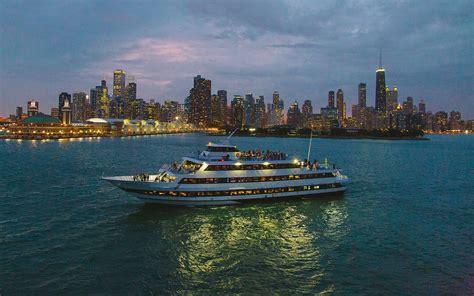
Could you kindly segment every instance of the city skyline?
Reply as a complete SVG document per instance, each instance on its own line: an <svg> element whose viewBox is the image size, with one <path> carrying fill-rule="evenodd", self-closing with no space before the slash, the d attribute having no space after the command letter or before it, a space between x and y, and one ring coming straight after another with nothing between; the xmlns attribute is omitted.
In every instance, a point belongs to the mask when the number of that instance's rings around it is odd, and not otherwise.
<svg viewBox="0 0 474 296"><path fill-rule="evenodd" d="M112 70L123 69L134 76L138 85L137 97L146 99L173 100L183 103L191 87L190 81L197 73L212 80L214 94L220 89L226 89L229 97L251 93L270 99L275 89L288 104L297 99L301 106L305 100L311 100L316 108L326 106L327 91L343 89L348 115L352 104L357 104L359 82L367 83L367 105L375 106L375 71L379 63L379 51L383 52L383 66L386 70L385 82L390 88L397 87L399 101L403 101L409 96L418 101L425 100L433 112L459 110L466 119L474 117L472 45L472 18L468 15L472 4L467 1L459 1L453 4L438 2L428 7L422 4L397 2L380 4L361 1L356 3L308 3L271 2L247 3L252 9L236 9L246 6L241 2L212 3L204 1L135 5L125 2L118 6L108 2L101 3L109 14L122 13L124 22L117 22L108 28L112 18L97 19L96 4L57 3L53 1L46 3L1 3L1 33L0 37L5 50L0 54L1 75L0 94L0 116L7 116L33 98L41 101L41 109L46 111L57 105L57 96L62 92L87 92L97 84L104 73L109 86L113 85ZM80 21L70 17L79 7L84 16ZM143 20L155 12L162 16L159 21ZM424 13L430 17L419 16L422 9L429 9ZM369 11L371 20L362 20ZM47 21L48 17L56 20L52 23ZM64 26L56 25L64 19ZM356 9L360 14L350 15Z"/></svg>

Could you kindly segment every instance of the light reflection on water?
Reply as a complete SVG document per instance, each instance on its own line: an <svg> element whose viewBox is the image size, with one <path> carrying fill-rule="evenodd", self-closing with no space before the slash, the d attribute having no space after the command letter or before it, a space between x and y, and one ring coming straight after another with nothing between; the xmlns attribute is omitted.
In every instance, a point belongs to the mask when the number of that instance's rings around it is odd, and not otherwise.
<svg viewBox="0 0 474 296"><path fill-rule="evenodd" d="M233 206L229 207L177 209L171 207L165 211L158 205L145 205L137 212L130 215L128 219L132 229L145 227L153 230L153 235L143 241L153 254L154 243L158 251L163 240L170 242L178 242L171 258L176 258L173 274L179 277L184 290L207 289L204 283L213 282L213 288L231 289L236 291L249 285L258 287L258 280L264 278L281 291L297 291L307 293L327 289L331 289L331 285L320 285L325 273L324 267L320 265L321 253L318 241L330 241L334 249L350 231L345 223L348 214L342 197L334 197L319 201L304 201L297 207L285 202L276 202L254 205ZM294 277L306 280L294 282Z"/></svg>

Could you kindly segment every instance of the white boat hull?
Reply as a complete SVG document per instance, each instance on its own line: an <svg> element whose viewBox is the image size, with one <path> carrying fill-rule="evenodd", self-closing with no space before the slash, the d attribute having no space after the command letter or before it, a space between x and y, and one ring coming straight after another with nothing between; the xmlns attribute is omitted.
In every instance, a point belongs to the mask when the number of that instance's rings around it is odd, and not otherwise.
<svg viewBox="0 0 474 296"><path fill-rule="evenodd" d="M321 196L328 195L342 194L347 189L343 185L342 187L320 190L293 192L288 192L269 194L248 195L234 196L224 196L202 197L193 197L185 198L187 197L164 196L152 196L135 192L129 192L130 194L147 203L153 203L169 205L198 206L234 205L251 202L266 201L280 201L298 198L305 199L321 197Z"/></svg>

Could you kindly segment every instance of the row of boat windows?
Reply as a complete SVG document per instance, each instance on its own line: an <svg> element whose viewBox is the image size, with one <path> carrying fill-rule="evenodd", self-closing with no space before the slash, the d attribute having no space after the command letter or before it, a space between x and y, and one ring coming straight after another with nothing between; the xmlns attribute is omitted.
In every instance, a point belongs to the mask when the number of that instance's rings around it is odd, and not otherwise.
<svg viewBox="0 0 474 296"><path fill-rule="evenodd" d="M240 170L253 170L276 169L284 169L295 168L299 168L302 166L298 163L284 163L282 164L256 164L234 165L210 165L204 170L209 171L219 171Z"/></svg>
<svg viewBox="0 0 474 296"><path fill-rule="evenodd" d="M306 179L326 178L333 177L336 175L333 173L322 173L318 174L305 174L293 175L271 176L245 177L218 178L184 178L178 183L183 184L207 184L230 183L237 183L260 182L283 181L291 180Z"/></svg>
<svg viewBox="0 0 474 296"><path fill-rule="evenodd" d="M257 189L244 189L238 190L216 191L162 191L152 190L154 191L146 190L130 189L126 189L126 191L139 193L148 195L159 196L189 197L197 197L220 196L231 196L248 195L269 194L291 192L310 191L337 188L342 186L338 183L333 184L310 185L304 186L295 186L279 188Z"/></svg>

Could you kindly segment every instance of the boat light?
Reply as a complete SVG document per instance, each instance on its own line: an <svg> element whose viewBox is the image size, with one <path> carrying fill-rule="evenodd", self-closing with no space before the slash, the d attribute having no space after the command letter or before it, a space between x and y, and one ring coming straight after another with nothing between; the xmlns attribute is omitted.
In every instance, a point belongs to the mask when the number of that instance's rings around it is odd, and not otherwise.
<svg viewBox="0 0 474 296"><path fill-rule="evenodd" d="M238 162L236 162L235 165L238 166L242 165L242 163Z"/></svg>
<svg viewBox="0 0 474 296"><path fill-rule="evenodd" d="M267 166L268 164L269 166L269 162L264 162L263 165Z"/></svg>
<svg viewBox="0 0 474 296"><path fill-rule="evenodd" d="M294 161L293 161L295 164L300 162L299 161L298 159L294 159Z"/></svg>

